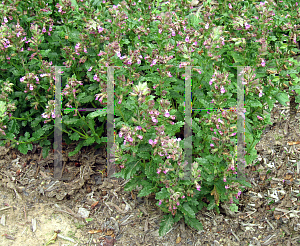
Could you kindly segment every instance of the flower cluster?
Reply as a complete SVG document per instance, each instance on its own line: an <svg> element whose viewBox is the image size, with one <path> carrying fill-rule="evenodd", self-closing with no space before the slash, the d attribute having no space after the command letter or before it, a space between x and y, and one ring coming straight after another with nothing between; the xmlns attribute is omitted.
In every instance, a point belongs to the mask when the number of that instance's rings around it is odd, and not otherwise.
<svg viewBox="0 0 300 246"><path fill-rule="evenodd" d="M209 92L209 95L212 95L213 98L211 102L212 103L216 105L216 108L221 108L221 105L225 102L223 94L225 94L227 90L226 90L231 84L231 80L227 78L229 78L229 73L227 72L223 72L223 73L215 69L214 73L212 76L211 81L210 79L209 84L211 87L211 92Z"/></svg>
<svg viewBox="0 0 300 246"><path fill-rule="evenodd" d="M262 97L263 95L263 91L262 93L263 87L261 83L260 83L259 79L255 79L256 75L251 67L245 67L238 76L243 75L242 78L242 84L245 85L246 89L246 95L248 95L250 93L254 93L259 95L259 97Z"/></svg>
<svg viewBox="0 0 300 246"><path fill-rule="evenodd" d="M48 103L48 105L46 105L46 113L45 111L42 115L43 118L48 119L43 122L45 123L49 122L51 121L50 116L54 119L55 117L55 101L53 100L49 100Z"/></svg>
<svg viewBox="0 0 300 246"><path fill-rule="evenodd" d="M71 103L75 103L76 108L81 104L77 102L76 97L76 93L80 93L82 91L79 89L77 89L79 85L83 85L82 81L79 81L77 80L75 75L74 75L70 78L69 78L67 83L64 89L63 90L62 94L68 97L69 99L70 100L66 103L66 107L71 107L72 109ZM72 116L76 116L77 115L77 111L76 110L75 115Z"/></svg>

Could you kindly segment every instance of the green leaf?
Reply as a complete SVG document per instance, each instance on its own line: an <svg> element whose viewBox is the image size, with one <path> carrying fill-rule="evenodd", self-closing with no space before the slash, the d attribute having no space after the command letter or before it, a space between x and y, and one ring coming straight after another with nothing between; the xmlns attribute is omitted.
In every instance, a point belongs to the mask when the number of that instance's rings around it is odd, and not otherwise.
<svg viewBox="0 0 300 246"><path fill-rule="evenodd" d="M42 57L48 57L49 52L50 54L51 49L46 49L48 50L41 50L41 53Z"/></svg>
<svg viewBox="0 0 300 246"><path fill-rule="evenodd" d="M27 124L29 122L27 121L22 121L21 123L24 128Z"/></svg>
<svg viewBox="0 0 300 246"><path fill-rule="evenodd" d="M281 105L286 106L288 105L285 103L289 101L288 94L285 92L280 92L282 93L278 93L275 97Z"/></svg>
<svg viewBox="0 0 300 246"><path fill-rule="evenodd" d="M78 5L76 1L77 0L71 0L72 4L72 6L74 6L76 10L77 12L78 10Z"/></svg>
<svg viewBox="0 0 300 246"><path fill-rule="evenodd" d="M37 139L41 137L45 132L43 128L41 128L37 130L32 133L32 137L35 139Z"/></svg>
<svg viewBox="0 0 300 246"><path fill-rule="evenodd" d="M230 210L234 212L238 212L238 206L235 204L231 204L229 208L230 208Z"/></svg>
<svg viewBox="0 0 300 246"><path fill-rule="evenodd" d="M67 125L74 125L78 123L80 119L73 118L69 118L69 116L65 116L64 115L63 120L62 122Z"/></svg>
<svg viewBox="0 0 300 246"><path fill-rule="evenodd" d="M235 62L236 63L243 62L244 58L238 54L237 54L233 52L231 52L231 54Z"/></svg>
<svg viewBox="0 0 300 246"><path fill-rule="evenodd" d="M272 110L276 101L276 99L268 97L266 97L266 99L269 109Z"/></svg>
<svg viewBox="0 0 300 246"><path fill-rule="evenodd" d="M158 200L160 200L165 199L170 197L170 194L166 188L162 188L161 191L160 190L157 194L156 192L156 197L154 197Z"/></svg>
<svg viewBox="0 0 300 246"><path fill-rule="evenodd" d="M184 203L181 209L180 207L180 209L184 214L184 215L189 217L191 218L195 218L195 213L191 207L190 207L188 203Z"/></svg>
<svg viewBox="0 0 300 246"><path fill-rule="evenodd" d="M43 147L42 150L42 155L44 159L47 157L50 149L50 147Z"/></svg>
<svg viewBox="0 0 300 246"><path fill-rule="evenodd" d="M260 107L261 109L262 105L261 102L257 100L249 100L249 103L250 107L257 108L255 107Z"/></svg>
<svg viewBox="0 0 300 246"><path fill-rule="evenodd" d="M143 197L148 195L152 193L152 187L149 185L150 186L146 186L139 192L138 197Z"/></svg>
<svg viewBox="0 0 300 246"><path fill-rule="evenodd" d="M199 231L203 230L203 226L201 222L198 219L194 218L185 217L185 223L190 226Z"/></svg>
<svg viewBox="0 0 300 246"><path fill-rule="evenodd" d="M104 109L95 111L87 115L87 118L91 118L92 119L99 116L102 117L107 115L107 112L105 107Z"/></svg>
<svg viewBox="0 0 300 246"><path fill-rule="evenodd" d="M3 117L5 112L6 112L6 103L2 101L0 101L0 118L2 118Z"/></svg>
<svg viewBox="0 0 300 246"><path fill-rule="evenodd" d="M215 201L211 201L207 208L207 210L211 210L212 209L216 206Z"/></svg>
<svg viewBox="0 0 300 246"><path fill-rule="evenodd" d="M80 142L79 143L74 150L74 151L68 153L70 154L67 156L72 156L79 152L80 150L83 146L83 142L82 141Z"/></svg>
<svg viewBox="0 0 300 246"><path fill-rule="evenodd" d="M139 151L137 154L138 156L145 160L148 159L150 159L150 155L151 156L149 152L143 151Z"/></svg>
<svg viewBox="0 0 300 246"><path fill-rule="evenodd" d="M84 141L83 145L86 146L93 145L91 144L95 143L95 138L93 137L89 137Z"/></svg>
<svg viewBox="0 0 300 246"><path fill-rule="evenodd" d="M159 236L163 236L167 234L167 232L169 232L172 227L174 223L174 220L171 214L167 214L169 215L165 215L162 220L160 224L159 232Z"/></svg>
<svg viewBox="0 0 300 246"><path fill-rule="evenodd" d="M183 216L184 215L180 212L177 212L175 215L174 219L174 223L178 222Z"/></svg>
<svg viewBox="0 0 300 246"><path fill-rule="evenodd" d="M81 104L92 102L94 100L94 96L90 95L86 95L85 91L83 94L82 92L79 96L78 94L78 102L83 103Z"/></svg>
<svg viewBox="0 0 300 246"><path fill-rule="evenodd" d="M26 143L22 143L18 145L17 144L17 148L21 153L26 155L28 151L28 147Z"/></svg>
<svg viewBox="0 0 300 246"><path fill-rule="evenodd" d="M76 132L74 132L70 135L70 139L74 141L78 141L80 139L80 135Z"/></svg>
<svg viewBox="0 0 300 246"><path fill-rule="evenodd" d="M257 157L258 156L257 154L257 150L254 148L252 148L250 152L247 152L247 154L245 156L246 163L250 165ZM255 146L254 144L253 146Z"/></svg>

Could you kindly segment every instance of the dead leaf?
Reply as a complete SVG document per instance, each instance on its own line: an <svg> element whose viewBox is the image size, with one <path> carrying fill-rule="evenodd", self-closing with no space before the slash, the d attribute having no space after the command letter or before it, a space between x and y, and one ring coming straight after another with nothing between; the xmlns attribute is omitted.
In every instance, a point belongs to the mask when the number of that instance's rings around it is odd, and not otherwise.
<svg viewBox="0 0 300 246"><path fill-rule="evenodd" d="M5 234L1 235L7 237L5 238L11 240L15 240L15 238L7 234Z"/></svg>
<svg viewBox="0 0 300 246"><path fill-rule="evenodd" d="M289 142L286 144L291 145L295 145L300 144L300 141L295 141L297 142Z"/></svg>
<svg viewBox="0 0 300 246"><path fill-rule="evenodd" d="M106 236L112 236L114 234L114 230L107 230L105 233Z"/></svg>
<svg viewBox="0 0 300 246"><path fill-rule="evenodd" d="M104 244L102 245L107 246L113 246L116 241L115 239L110 237L106 237L105 240Z"/></svg>
<svg viewBox="0 0 300 246"><path fill-rule="evenodd" d="M91 209L94 209L96 205L97 206L99 202L100 201L98 201L94 202L91 206Z"/></svg>
<svg viewBox="0 0 300 246"><path fill-rule="evenodd" d="M104 232L100 229L98 230L91 230L87 232L90 234L94 234Z"/></svg>

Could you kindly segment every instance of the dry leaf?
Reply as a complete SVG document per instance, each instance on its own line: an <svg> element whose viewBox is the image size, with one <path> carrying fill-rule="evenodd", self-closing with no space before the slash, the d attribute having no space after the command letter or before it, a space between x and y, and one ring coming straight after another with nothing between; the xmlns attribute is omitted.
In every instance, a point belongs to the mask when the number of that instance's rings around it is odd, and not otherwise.
<svg viewBox="0 0 300 246"><path fill-rule="evenodd" d="M98 201L94 202L91 206L91 209L94 209L96 205L97 206L99 202L100 201Z"/></svg>
<svg viewBox="0 0 300 246"><path fill-rule="evenodd" d="M87 232L90 234L92 234L104 232L100 229L98 230L91 230Z"/></svg>
<svg viewBox="0 0 300 246"><path fill-rule="evenodd" d="M300 144L300 141L295 141L297 142L289 142L286 144L291 145L295 145Z"/></svg>

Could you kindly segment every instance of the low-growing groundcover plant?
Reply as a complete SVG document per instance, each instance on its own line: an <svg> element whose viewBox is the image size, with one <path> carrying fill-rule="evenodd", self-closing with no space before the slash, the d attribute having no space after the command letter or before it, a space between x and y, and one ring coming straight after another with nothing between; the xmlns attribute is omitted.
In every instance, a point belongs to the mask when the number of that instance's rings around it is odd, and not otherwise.
<svg viewBox="0 0 300 246"><path fill-rule="evenodd" d="M194 215L205 206L219 212L219 203L229 201L232 210L237 210L238 199L245 186L250 186L246 181L235 179L236 169L236 112L228 110L194 110L192 117L193 143L193 162L189 171L184 161L183 140L176 136L184 127L184 88L185 66L192 66L192 78L193 108L203 109L236 107L237 101L237 68L228 66L252 66L242 70L243 83L245 87L246 159L248 165L256 158L255 146L258 142L264 126L270 123L270 117L264 111L270 112L276 100L283 104L288 100L288 93L299 101L299 65L293 56L299 52L299 9L297 1L265 2L255 3L251 1L220 1L218 6L203 2L203 12L198 10L194 16L190 4L186 1L172 1L162 4L161 16L153 1L125 1L112 3L105 1L34 1L30 4L20 0L15 6L4 0L0 5L1 21L0 33L1 89L1 145L11 141L23 154L32 149L32 143L39 143L43 148L44 158L48 152L53 138L55 66L64 66L62 76L62 108L104 108L107 104L107 75L105 66L127 66L122 68L115 68L115 126L118 131L115 147L116 162L122 170L115 176L131 179L125 188L129 190L142 186L139 196L145 196L151 193L156 193L157 204L166 214L161 224L160 235L167 233L174 223L184 217L187 224L199 230L201 225ZM68 143L75 140L81 140L73 155L84 146L107 141L102 135L106 118L105 111L88 113L69 111L63 113L63 140ZM202 199L207 198L209 205Z"/></svg>

